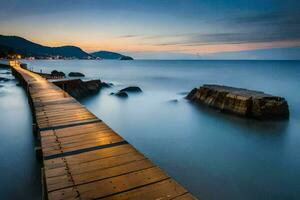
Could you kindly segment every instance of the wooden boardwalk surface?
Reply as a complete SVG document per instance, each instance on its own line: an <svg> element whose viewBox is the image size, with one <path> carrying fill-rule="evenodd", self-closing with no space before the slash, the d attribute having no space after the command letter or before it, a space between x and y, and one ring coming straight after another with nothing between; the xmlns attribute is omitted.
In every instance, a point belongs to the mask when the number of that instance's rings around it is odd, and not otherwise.
<svg viewBox="0 0 300 200"><path fill-rule="evenodd" d="M27 90L29 101L31 105L33 116L41 143L43 159L46 196L49 200L56 199L134 199L138 200L149 199L155 199L159 200L174 199L178 200L189 199L195 199L190 193L175 181L104 123L68 94L53 84L36 74L24 69L20 68L18 64L11 62L13 72L23 83Z"/></svg>

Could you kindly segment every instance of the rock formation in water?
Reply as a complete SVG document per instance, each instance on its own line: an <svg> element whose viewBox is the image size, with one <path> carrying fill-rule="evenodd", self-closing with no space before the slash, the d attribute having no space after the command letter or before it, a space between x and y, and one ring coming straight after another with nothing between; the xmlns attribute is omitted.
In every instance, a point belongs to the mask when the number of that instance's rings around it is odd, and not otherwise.
<svg viewBox="0 0 300 200"><path fill-rule="evenodd" d="M113 83L101 82L101 87L106 88L110 88L114 86L114 84Z"/></svg>
<svg viewBox="0 0 300 200"><path fill-rule="evenodd" d="M141 88L140 88L136 86L130 86L128 87L127 87L123 89L120 90L120 92L132 92L137 93L142 92Z"/></svg>
<svg viewBox="0 0 300 200"><path fill-rule="evenodd" d="M128 97L128 94L127 93L123 91L119 91L119 92L112 94L119 97L126 98Z"/></svg>
<svg viewBox="0 0 300 200"><path fill-rule="evenodd" d="M141 88L140 88L136 86L131 86L124 88L115 93L111 93L111 95L114 95L120 97L128 97L128 93L138 93L142 92Z"/></svg>
<svg viewBox="0 0 300 200"><path fill-rule="evenodd" d="M285 119L289 118L289 114L288 103L283 97L273 96L262 92L244 89L218 85L204 85L199 88L195 88L187 95L187 99L191 100L191 101L207 105L213 107L222 111L237 114L242 116L255 118L260 119Z"/></svg>
<svg viewBox="0 0 300 200"><path fill-rule="evenodd" d="M99 80L82 81L81 79L75 79L71 80L65 80L53 81L54 84L58 86L64 90L68 93L75 98L79 98L93 94L97 93L101 88L101 81Z"/></svg>
<svg viewBox="0 0 300 200"><path fill-rule="evenodd" d="M51 72L51 76L56 77L65 77L65 73L61 71L54 70Z"/></svg>

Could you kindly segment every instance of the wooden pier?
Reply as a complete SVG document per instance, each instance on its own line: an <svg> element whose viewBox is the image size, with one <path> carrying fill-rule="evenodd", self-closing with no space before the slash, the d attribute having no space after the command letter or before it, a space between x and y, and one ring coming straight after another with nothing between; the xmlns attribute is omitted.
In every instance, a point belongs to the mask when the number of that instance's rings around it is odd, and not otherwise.
<svg viewBox="0 0 300 200"><path fill-rule="evenodd" d="M34 123L34 129L41 142L43 168L42 173L44 185L44 199L131 199L142 200L153 199L160 200L173 199L178 200L195 199L190 193L164 172L104 123L73 98L61 89L40 76L20 67L19 63L14 61L10 63L13 73L20 81L26 90L33 115Z"/></svg>

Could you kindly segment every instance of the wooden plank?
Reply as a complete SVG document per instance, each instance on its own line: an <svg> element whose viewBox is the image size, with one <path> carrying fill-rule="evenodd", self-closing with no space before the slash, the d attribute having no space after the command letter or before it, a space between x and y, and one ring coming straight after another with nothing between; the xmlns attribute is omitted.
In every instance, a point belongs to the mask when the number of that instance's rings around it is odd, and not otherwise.
<svg viewBox="0 0 300 200"><path fill-rule="evenodd" d="M76 120L65 123L55 124L43 123L45 124L38 124L38 126L41 132L42 131L54 129L58 129L68 127L80 125L85 124L97 122L99 122L99 119L97 118L91 118L93 119L80 120Z"/></svg>
<svg viewBox="0 0 300 200"><path fill-rule="evenodd" d="M186 193L186 194L179 196L173 199L176 200L192 200L196 199L194 196L189 193Z"/></svg>
<svg viewBox="0 0 300 200"><path fill-rule="evenodd" d="M41 138L41 142L43 145L44 146L50 146L55 143L66 144L82 141L86 140L95 139L101 138L108 137L116 136L117 134L109 129L108 128L101 131L85 133L78 135L66 137L59 137L55 134L54 136L54 130L53 132L53 136L44 136Z"/></svg>
<svg viewBox="0 0 300 200"><path fill-rule="evenodd" d="M48 191L52 191L60 189L65 188L72 185L77 185L92 182L106 179L112 177L114 177L138 171L143 170L154 167L154 165L148 160L143 159L145 160L141 160L133 162L129 162L122 165L118 165L113 167L100 169L91 171L84 172L77 174L73 174L71 169L69 174L65 174L60 176L50 177L47 178L47 183Z"/></svg>
<svg viewBox="0 0 300 200"><path fill-rule="evenodd" d="M110 138L120 138L120 136L115 133L111 131L106 131L101 134L101 132L92 133L76 136L65 138L61 138L53 137L50 141L49 139L47 140L42 139L41 141L43 148L45 148L53 146L58 145L58 144L63 146L66 145L75 144L81 142L91 141L93 140L95 141Z"/></svg>
<svg viewBox="0 0 300 200"><path fill-rule="evenodd" d="M110 130L111 130L105 123L101 122L94 122L96 123L84 124L86 125L81 125L74 127L68 127L56 130L42 131L41 132L41 136L46 136L50 135L53 136L54 132L57 137L68 137L72 136L79 135L86 133L100 131L109 129Z"/></svg>
<svg viewBox="0 0 300 200"><path fill-rule="evenodd" d="M123 141L124 139L118 135L115 134L114 136L103 137L91 138L87 138L83 140L77 140L72 142L68 142L68 141L63 143L59 142L60 141L54 143L42 144L43 149L50 149L59 145L62 149L67 150L65 149L75 148L79 146L87 145L92 144L97 144L94 146L99 146L105 144L109 144L117 142Z"/></svg>
<svg viewBox="0 0 300 200"><path fill-rule="evenodd" d="M118 143L124 141L119 135L118 137L114 138L108 138L100 140L94 141L90 141L77 143L69 145L62 145L49 147L45 148L43 146L42 150L45 157L46 157L57 154L66 153L68 152L82 150L87 149L93 147L99 147L110 144Z"/></svg>
<svg viewBox="0 0 300 200"><path fill-rule="evenodd" d="M49 199L58 199L65 198L65 196L72 197L78 196L82 199L93 199L106 197L118 193L123 192L153 183L168 179L169 177L164 173L157 167L147 169L119 176L98 181L81 185L76 186L76 189L70 188L55 191L49 193ZM74 196L74 190L76 191Z"/></svg>
<svg viewBox="0 0 300 200"><path fill-rule="evenodd" d="M137 151L131 146L132 145L127 144L119 146L113 147L106 149L101 149L93 151L66 157L62 158L57 158L48 160L44 160L44 165L46 170L65 166L66 162L70 165L76 165L97 160L116 156L128 153L135 152Z"/></svg>
<svg viewBox="0 0 300 200"><path fill-rule="evenodd" d="M166 200L175 199L181 196L185 196L186 193L187 195L187 191L181 186L173 180L172 179L168 179L163 181L148 185L148 186L143 187L132 190L104 198L106 200L159 200Z"/></svg>
<svg viewBox="0 0 300 200"><path fill-rule="evenodd" d="M64 166L58 166L57 168L53 168L47 169L45 171L46 177L53 177L58 176L65 175L68 173L72 173L73 175L87 172L97 170L99 170L116 166L132 162L146 159L143 155L136 151L128 153L127 153L114 156L110 157L103 158L86 162L77 164L68 164L68 169ZM67 160L66 163L67 165Z"/></svg>

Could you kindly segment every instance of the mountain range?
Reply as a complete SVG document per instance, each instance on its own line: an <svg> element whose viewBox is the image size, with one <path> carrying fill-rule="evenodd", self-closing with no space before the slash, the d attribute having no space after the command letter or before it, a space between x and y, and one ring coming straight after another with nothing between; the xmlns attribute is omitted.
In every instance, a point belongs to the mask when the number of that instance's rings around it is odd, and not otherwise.
<svg viewBox="0 0 300 200"><path fill-rule="evenodd" d="M32 42L21 37L15 36L8 36L0 35L0 57L6 57L11 54L19 54L23 57L47 58L52 57L70 58L83 59L94 59L98 58L103 59L111 59L128 60L132 60L132 58L118 53L105 51L100 51L92 53L88 53L84 51L80 48L75 46L67 46L53 47L45 46Z"/></svg>

